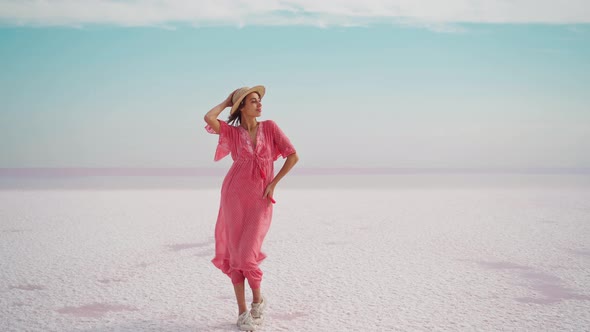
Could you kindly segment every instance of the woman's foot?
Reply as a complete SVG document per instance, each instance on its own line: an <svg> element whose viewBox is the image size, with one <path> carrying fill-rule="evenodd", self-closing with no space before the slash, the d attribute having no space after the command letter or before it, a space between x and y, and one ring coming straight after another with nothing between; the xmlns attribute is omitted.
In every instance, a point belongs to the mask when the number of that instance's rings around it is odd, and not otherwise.
<svg viewBox="0 0 590 332"><path fill-rule="evenodd" d="M239 315L237 322L237 326L239 327L240 331L254 331L256 330L256 326L253 320L251 313L248 310Z"/></svg>
<svg viewBox="0 0 590 332"><path fill-rule="evenodd" d="M264 318L264 311L266 307L266 300L264 296L261 296L261 298L260 303L251 303L251 315L255 324L260 324L263 322Z"/></svg>

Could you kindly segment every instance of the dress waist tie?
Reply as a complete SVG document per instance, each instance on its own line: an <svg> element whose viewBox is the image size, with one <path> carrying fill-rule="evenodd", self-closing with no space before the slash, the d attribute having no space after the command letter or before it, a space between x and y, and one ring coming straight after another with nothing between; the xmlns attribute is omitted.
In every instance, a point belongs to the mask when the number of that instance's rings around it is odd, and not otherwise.
<svg viewBox="0 0 590 332"><path fill-rule="evenodd" d="M263 180L266 180L266 172L263 167L262 164L264 161L264 159L256 155L254 159L260 175Z"/></svg>

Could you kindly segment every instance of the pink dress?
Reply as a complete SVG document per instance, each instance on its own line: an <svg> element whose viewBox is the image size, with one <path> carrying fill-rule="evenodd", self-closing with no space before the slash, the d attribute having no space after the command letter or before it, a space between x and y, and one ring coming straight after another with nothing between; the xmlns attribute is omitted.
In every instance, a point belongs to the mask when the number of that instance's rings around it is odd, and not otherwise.
<svg viewBox="0 0 590 332"><path fill-rule="evenodd" d="M218 161L231 153L233 163L222 183L220 207L215 229L215 256L211 262L231 278L233 283L239 283L247 279L251 287L255 289L259 288L262 277L262 272L259 267L260 262L267 256L261 251L262 243L271 223L273 206L269 198L263 198L264 191L274 176L273 162L280 156L284 158L296 152L293 146L287 137L273 121L269 120L259 122L256 137L256 146L254 147L248 131L244 127L228 125L225 121L219 120L220 124L219 138L214 160ZM216 133L208 124L205 129L210 133Z"/></svg>

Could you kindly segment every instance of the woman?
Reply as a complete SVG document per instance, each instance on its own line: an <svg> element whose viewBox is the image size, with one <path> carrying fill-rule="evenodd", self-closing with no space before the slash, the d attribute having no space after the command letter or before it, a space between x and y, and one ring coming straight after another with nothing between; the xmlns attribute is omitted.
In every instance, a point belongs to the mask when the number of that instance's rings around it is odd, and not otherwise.
<svg viewBox="0 0 590 332"><path fill-rule="evenodd" d="M266 256L261 250L262 243L271 223L274 199L273 195L276 185L291 169L299 160L295 149L287 137L272 120L257 121L262 111L261 100L265 93L265 86L255 86L238 88L221 103L210 110L204 118L207 123L206 130L214 134L220 134L214 160L217 161L231 153L233 163L222 184L220 208L215 229L215 256L211 262L231 278L239 310L237 324L241 330L255 330L257 324L262 323L266 301L261 294L260 285L263 274L258 265ZM246 278L252 291L253 299L250 311L246 307L244 282ZM280 156L286 159L284 165L274 178L273 163ZM230 114L227 122L218 119L219 114L227 107L231 107Z"/></svg>

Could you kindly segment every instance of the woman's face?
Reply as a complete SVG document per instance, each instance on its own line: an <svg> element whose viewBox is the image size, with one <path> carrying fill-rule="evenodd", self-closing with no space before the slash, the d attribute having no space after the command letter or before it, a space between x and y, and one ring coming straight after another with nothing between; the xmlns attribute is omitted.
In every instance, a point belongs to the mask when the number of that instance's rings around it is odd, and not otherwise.
<svg viewBox="0 0 590 332"><path fill-rule="evenodd" d="M241 110L243 116L256 117L260 117L262 109L262 105L261 100L257 92L252 92L246 96L243 100L245 104Z"/></svg>

